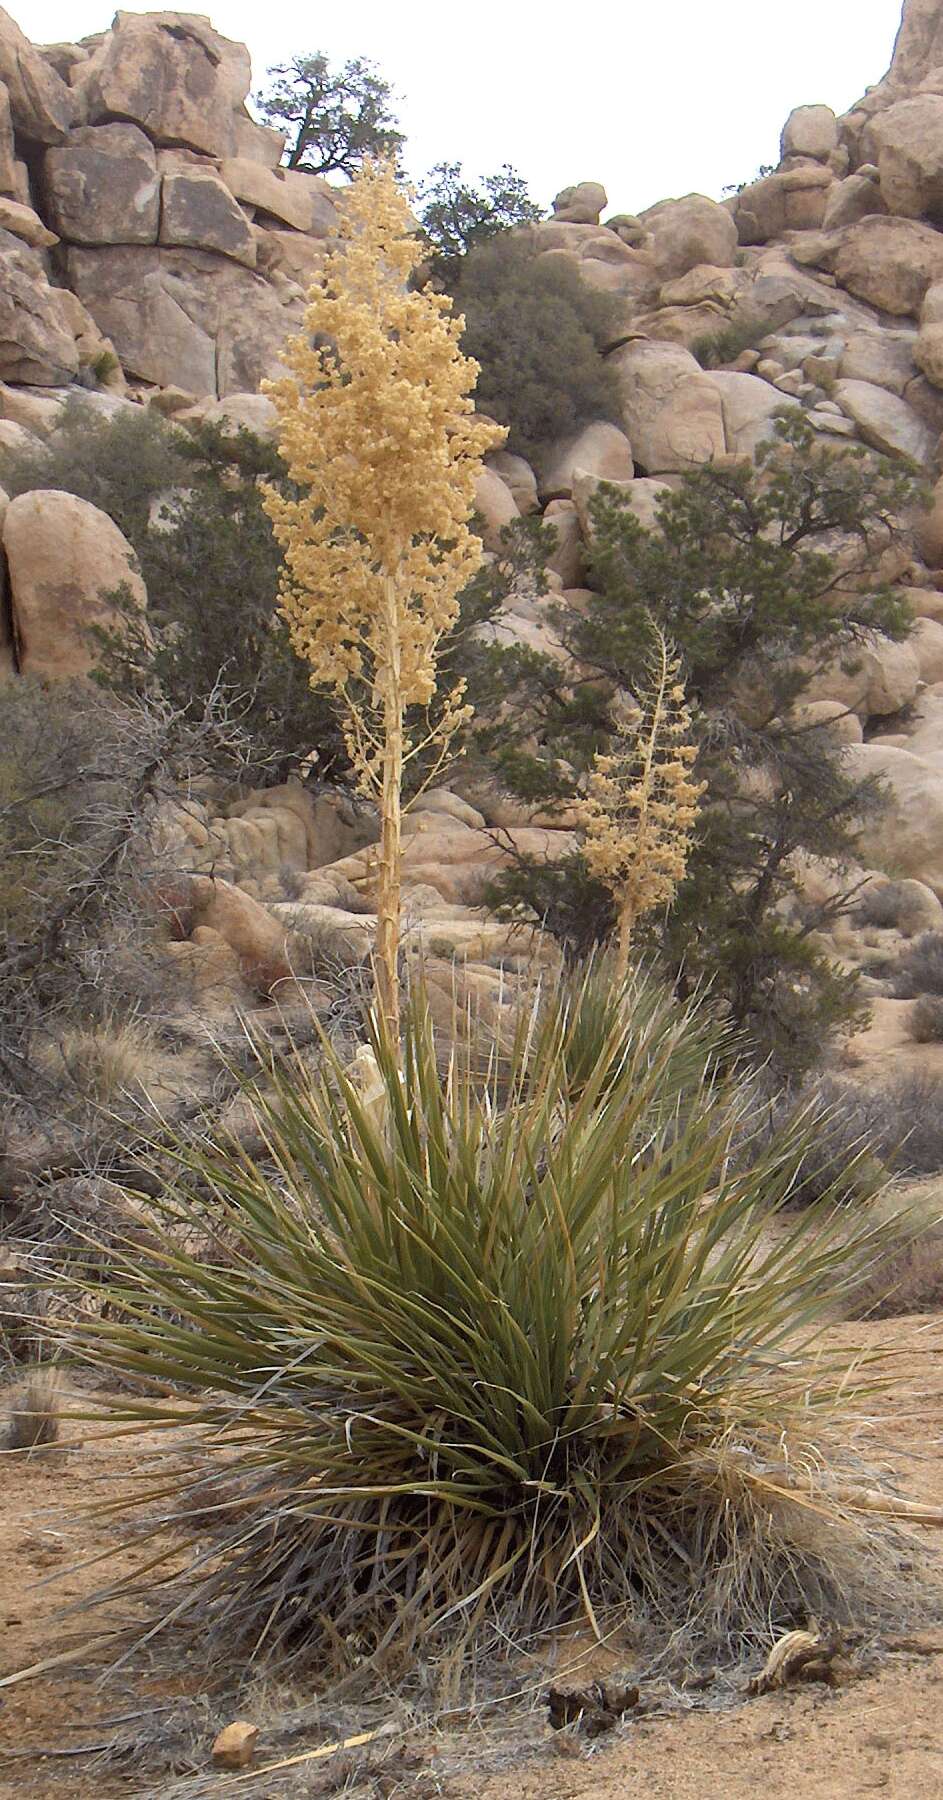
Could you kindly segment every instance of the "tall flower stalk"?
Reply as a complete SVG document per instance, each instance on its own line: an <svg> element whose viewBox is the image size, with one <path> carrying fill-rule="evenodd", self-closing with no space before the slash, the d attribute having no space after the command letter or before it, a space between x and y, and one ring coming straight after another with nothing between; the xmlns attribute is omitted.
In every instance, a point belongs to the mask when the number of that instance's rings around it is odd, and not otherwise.
<svg viewBox="0 0 943 1800"><path fill-rule="evenodd" d="M585 798L580 802L584 835L583 855L591 874L606 885L613 897L617 913L616 976L621 982L627 974L632 934L638 919L653 910L670 906L685 872L704 784L692 779L692 766L697 756L678 658L671 653L664 635L656 627L650 681L635 710L624 708L610 752L596 755Z"/></svg>
<svg viewBox="0 0 943 1800"><path fill-rule="evenodd" d="M310 666L312 684L332 687L343 705L347 746L361 789L378 800L381 817L376 953L378 1011L394 1038L399 1030L400 863L403 780L407 762L433 744L444 750L467 715L461 685L440 699L434 721L428 711L437 687L437 647L457 616L459 594L481 562L482 546L469 527L481 457L505 438L504 429L472 415L478 365L459 350L464 320L452 316L449 296L409 287L424 251L390 163L367 163L343 198L340 238L310 290L302 329L282 353L288 374L265 386L278 411L280 448L294 492L269 489L265 503L284 556L279 601L295 650ZM422 708L426 722L408 731L407 712Z"/></svg>

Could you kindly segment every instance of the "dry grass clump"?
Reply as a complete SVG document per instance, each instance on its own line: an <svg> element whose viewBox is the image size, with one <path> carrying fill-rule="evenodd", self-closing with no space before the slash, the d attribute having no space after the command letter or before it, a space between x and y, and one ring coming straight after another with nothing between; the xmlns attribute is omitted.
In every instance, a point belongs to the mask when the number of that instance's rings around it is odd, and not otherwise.
<svg viewBox="0 0 943 1800"><path fill-rule="evenodd" d="M146 1601L155 1628L174 1626L211 1661L224 1655L363 1677L428 1659L444 1681L470 1652L507 1647L580 1617L598 1631L628 1628L717 1655L759 1643L809 1610L829 1619L876 1612L898 1592L900 1557L880 1520L851 1523L854 1506L813 1445L871 1380L819 1342L837 1295L855 1288L893 1227L843 1215L829 1192L807 1210L788 1211L814 1122L794 1120L745 1166L732 1154L751 1095L720 1070L726 1046L704 1018L640 979L621 989L604 968L553 994L521 1020L513 1051L484 1072L441 1057L427 1010L413 1000L400 1059L380 1035L371 1044L378 1079L367 1097L330 1056L308 1077L282 1075L253 1101L266 1147L263 1164L226 1141L180 1150L176 1178L153 1203L153 1238L118 1249L104 1314L74 1327L70 1350L100 1371L130 1373L141 1391L114 1395L108 1413L135 1428L172 1427L186 1446L168 1470L166 1452L147 1494L161 1514L140 1551L140 1577L122 1590ZM204 1232L211 1215L226 1256L186 1250L186 1230Z"/></svg>
<svg viewBox="0 0 943 1800"><path fill-rule="evenodd" d="M32 1371L16 1388L10 1401L5 1429L0 1440L0 1450L27 1452L49 1447L58 1441L60 1429L60 1401L58 1373L47 1365Z"/></svg>
<svg viewBox="0 0 943 1800"><path fill-rule="evenodd" d="M138 1094L146 1090L153 1073L155 1044L152 1031L139 1019L107 1021L87 1026L65 1026L38 1050L35 1060L46 1076L64 1091L64 1096L83 1104L108 1105L125 1096Z"/></svg>
<svg viewBox="0 0 943 1800"><path fill-rule="evenodd" d="M691 346L692 353L705 370L725 368L735 361L745 350L755 348L767 334L765 322L747 319L741 319L730 323L717 331L700 336Z"/></svg>
<svg viewBox="0 0 943 1800"><path fill-rule="evenodd" d="M0 1363L15 1366L30 1360L38 1354L43 1338L48 1309L47 1294L27 1278L12 1278L0 1269Z"/></svg>

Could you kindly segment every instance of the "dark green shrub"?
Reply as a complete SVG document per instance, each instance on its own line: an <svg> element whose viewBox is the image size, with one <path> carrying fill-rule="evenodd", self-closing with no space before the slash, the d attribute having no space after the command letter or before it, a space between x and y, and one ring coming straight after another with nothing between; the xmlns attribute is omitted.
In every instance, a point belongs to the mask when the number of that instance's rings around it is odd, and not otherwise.
<svg viewBox="0 0 943 1800"><path fill-rule="evenodd" d="M571 435L592 419L619 420L617 381L599 353L612 334L620 303L584 283L575 268L561 259L537 256L525 234L504 234L474 249L461 263L455 291L457 309L467 320L462 347L482 365L476 392L477 408L510 428L508 448L537 461L547 445Z"/></svg>
<svg viewBox="0 0 943 1800"><path fill-rule="evenodd" d="M120 406L112 415L102 415L78 394L67 402L54 433L33 452L0 452L0 483L12 497L35 488L51 488L74 494L101 509L112 518L132 544L141 561L152 510L160 497L186 479L187 467L180 454L181 433L175 432L157 412L142 407Z"/></svg>
<svg viewBox="0 0 943 1800"><path fill-rule="evenodd" d="M89 365L96 380L101 386L105 386L112 375L117 373L120 368L120 361L114 352L108 349L104 349L95 356Z"/></svg>
<svg viewBox="0 0 943 1800"><path fill-rule="evenodd" d="M233 435L207 424L190 435L178 434L177 452L186 473L136 545L149 597L147 633L127 613L123 629L105 640L103 678L121 694L155 689L187 718L197 722L211 702L229 712L250 742L259 773L281 778L310 758L323 776L347 767L338 717L329 695L311 688L307 666L293 653L286 628L276 611L281 557L261 499L260 482L285 478L276 450L244 429Z"/></svg>

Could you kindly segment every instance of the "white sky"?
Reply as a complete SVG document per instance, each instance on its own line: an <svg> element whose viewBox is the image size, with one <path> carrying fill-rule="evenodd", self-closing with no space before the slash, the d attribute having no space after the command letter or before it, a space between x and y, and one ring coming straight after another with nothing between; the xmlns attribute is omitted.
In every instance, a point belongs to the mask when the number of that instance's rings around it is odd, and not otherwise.
<svg viewBox="0 0 943 1800"><path fill-rule="evenodd" d="M698 191L719 197L723 186L749 179L761 164L777 162L779 131L793 105L823 101L841 112L887 71L902 0L715 0L583 0L553 7L545 0L478 0L448 7L442 0L366 0L316 10L291 0L216 0L211 19L220 32L250 45L254 89L263 82L267 68L297 53L322 50L334 61L360 55L374 60L399 97L399 119L408 136L407 164L415 180L438 160L461 160L472 177L511 163L527 178L534 199L546 207L561 186L583 179L602 180L612 210L636 212L662 198ZM101 0L13 0L13 14L34 43L73 40L106 27L112 14Z"/></svg>

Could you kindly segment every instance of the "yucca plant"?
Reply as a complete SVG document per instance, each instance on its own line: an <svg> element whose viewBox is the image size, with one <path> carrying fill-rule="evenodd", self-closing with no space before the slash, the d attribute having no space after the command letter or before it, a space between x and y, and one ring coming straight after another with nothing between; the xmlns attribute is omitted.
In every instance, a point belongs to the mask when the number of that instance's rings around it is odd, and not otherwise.
<svg viewBox="0 0 943 1800"><path fill-rule="evenodd" d="M254 1163L233 1142L180 1151L143 1248L139 1222L107 1291L108 1312L73 1335L71 1352L143 1385L114 1394L109 1410L130 1428L173 1427L172 1465L130 1504L161 1503L138 1583L160 1623L184 1626L218 1650L338 1666L442 1648L448 1654L540 1633L581 1613L599 1633L646 1626L717 1650L756 1640L808 1607L834 1617L865 1592L873 1604L894 1571L881 1523L858 1532L815 1447L837 1402L854 1404L849 1353L829 1359L817 1340L838 1289L855 1285L881 1246L881 1231L817 1208L785 1210L805 1145L796 1122L746 1171L731 1151L744 1101L707 1014L680 1006L639 976L621 988L599 967L522 1019L510 1080L504 1057L491 1078L443 1060L420 995L408 1011L401 1061L380 1031L372 1045L380 1088L369 1099L328 1053L317 1076L279 1074L253 1098L268 1156Z"/></svg>

